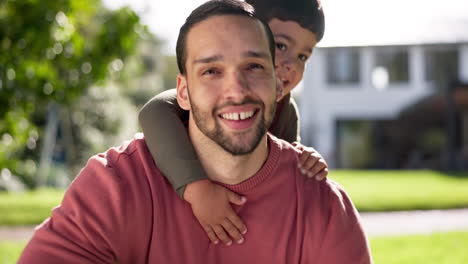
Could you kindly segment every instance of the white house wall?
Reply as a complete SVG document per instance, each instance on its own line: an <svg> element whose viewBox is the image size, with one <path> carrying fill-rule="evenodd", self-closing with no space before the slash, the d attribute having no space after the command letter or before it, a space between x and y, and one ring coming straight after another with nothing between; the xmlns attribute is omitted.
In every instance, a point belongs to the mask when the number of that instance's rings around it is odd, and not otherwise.
<svg viewBox="0 0 468 264"><path fill-rule="evenodd" d="M424 83L422 50L421 46L411 46L409 53L409 84L395 86L389 85L386 90L380 91L373 87L370 79L374 57L374 47L365 47L360 49L360 55L361 79L358 87L348 88L327 84L326 79L326 65L324 49L316 49L311 59L304 75L304 88L300 97L301 129L302 143L315 147L327 160L330 166L334 166L335 162L334 157L336 146L335 124L337 119L377 120L394 119L404 107L411 104L425 96L431 94L431 89ZM465 54L468 51L465 46Z"/></svg>

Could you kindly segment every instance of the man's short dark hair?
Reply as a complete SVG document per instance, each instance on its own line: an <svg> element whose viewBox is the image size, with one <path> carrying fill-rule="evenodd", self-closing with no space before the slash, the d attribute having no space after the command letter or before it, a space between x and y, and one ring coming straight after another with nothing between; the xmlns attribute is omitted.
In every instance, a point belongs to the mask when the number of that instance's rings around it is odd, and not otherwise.
<svg viewBox="0 0 468 264"><path fill-rule="evenodd" d="M324 12L319 0L246 0L246 2L250 4L255 8L257 16L268 24L272 19L276 18L283 21L293 21L298 23L302 27L314 33L318 42L322 39L324 34L325 26Z"/></svg>
<svg viewBox="0 0 468 264"><path fill-rule="evenodd" d="M180 74L186 74L186 65L187 55L186 38L191 28L195 25L211 17L221 15L236 15L248 17L259 21L262 25L265 31L273 63L275 58L275 44L272 32L266 23L255 15L254 8L248 3L236 0L212 0L203 4L194 10L192 12L186 20L184 24L180 29L177 41L176 48L177 62Z"/></svg>

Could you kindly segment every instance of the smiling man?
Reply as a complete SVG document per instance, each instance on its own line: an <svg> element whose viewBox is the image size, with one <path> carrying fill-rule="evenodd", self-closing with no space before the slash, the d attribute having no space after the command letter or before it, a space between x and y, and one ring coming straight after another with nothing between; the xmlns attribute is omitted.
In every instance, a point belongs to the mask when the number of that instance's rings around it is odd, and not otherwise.
<svg viewBox="0 0 468 264"><path fill-rule="evenodd" d="M178 61L181 72L177 79L177 99L181 107L189 111L188 133L202 164L210 179L246 197L249 202L234 209L245 220L249 231L245 241L230 245L212 244L205 234L214 230L203 230L193 215L189 204L180 199L155 165L141 134L130 142L92 158L67 191L62 204L53 211L52 216L41 225L24 251L18 263L166 263L371 263L369 248L355 208L344 190L331 180L317 181L303 177L297 165L297 151L288 143L266 133L274 115L276 98L281 95L277 90L274 68L274 42L270 29L253 15L250 5L234 0L208 1L191 13L180 32L177 50Z"/></svg>

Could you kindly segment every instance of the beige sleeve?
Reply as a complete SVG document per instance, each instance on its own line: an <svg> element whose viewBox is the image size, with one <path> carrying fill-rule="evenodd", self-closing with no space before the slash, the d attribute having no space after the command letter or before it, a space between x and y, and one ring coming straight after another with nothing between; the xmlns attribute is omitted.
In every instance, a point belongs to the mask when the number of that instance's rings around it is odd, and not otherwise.
<svg viewBox="0 0 468 264"><path fill-rule="evenodd" d="M298 108L296 103L292 97L287 97L282 100L287 100L283 103L286 104L282 107L281 112L276 120L277 124L273 124L273 129L271 132L276 136L291 143L296 141L300 143L300 126L299 119Z"/></svg>
<svg viewBox="0 0 468 264"><path fill-rule="evenodd" d="M208 178L189 139L188 134L183 122L188 120L188 112L180 108L177 102L176 95L176 90L172 89L161 93L150 100L141 110L139 114L139 120L145 136L145 140L157 166L168 180L169 180L178 194L183 200L183 195L186 185L195 181Z"/></svg>

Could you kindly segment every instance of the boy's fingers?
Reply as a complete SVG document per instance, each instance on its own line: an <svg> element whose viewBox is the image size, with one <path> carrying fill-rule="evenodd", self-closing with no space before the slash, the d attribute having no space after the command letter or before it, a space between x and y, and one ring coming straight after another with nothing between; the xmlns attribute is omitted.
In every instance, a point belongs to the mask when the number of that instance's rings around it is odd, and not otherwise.
<svg viewBox="0 0 468 264"><path fill-rule="evenodd" d="M226 190L228 193L227 195L230 202L235 204L237 205L241 205L245 203L246 202L246 198L237 194L226 189Z"/></svg>
<svg viewBox="0 0 468 264"><path fill-rule="evenodd" d="M308 175L309 177L313 177L315 176L324 169L326 168L326 165L322 162L316 162L308 171Z"/></svg>
<svg viewBox="0 0 468 264"><path fill-rule="evenodd" d="M206 225L202 227L204 228L204 229L212 243L217 244L219 243L219 240L214 232L210 226Z"/></svg>
<svg viewBox="0 0 468 264"><path fill-rule="evenodd" d="M218 225L214 225L216 226L212 226L212 228L217 236L222 242L228 246L230 246L232 244L232 240L229 238L225 232L225 231L222 226Z"/></svg>
<svg viewBox="0 0 468 264"><path fill-rule="evenodd" d="M300 154L299 159L299 163L300 167L304 167L306 161L311 157L314 157L310 155L312 154L306 151L304 151Z"/></svg>
<svg viewBox="0 0 468 264"><path fill-rule="evenodd" d="M232 212L232 213L228 215L228 218L231 222L242 234L246 234L247 233L247 229L241 218L233 211Z"/></svg>
<svg viewBox="0 0 468 264"><path fill-rule="evenodd" d="M320 181L325 179L328 175L328 168L325 168L321 171L315 176L316 180Z"/></svg>
<svg viewBox="0 0 468 264"><path fill-rule="evenodd" d="M243 243L244 242L244 238L243 237L237 228L230 220L226 218L223 222L223 224L222 225L225 230L229 234L231 238L239 244Z"/></svg>
<svg viewBox="0 0 468 264"><path fill-rule="evenodd" d="M315 171L312 175L311 173L314 171L312 169L316 167L318 159L312 158L314 157L309 157L300 168L302 173L308 176L309 177L313 176L317 173Z"/></svg>

